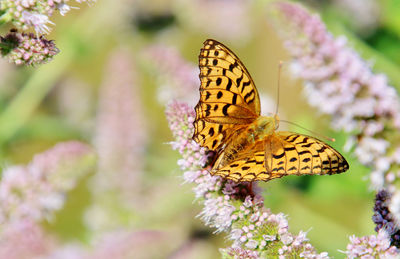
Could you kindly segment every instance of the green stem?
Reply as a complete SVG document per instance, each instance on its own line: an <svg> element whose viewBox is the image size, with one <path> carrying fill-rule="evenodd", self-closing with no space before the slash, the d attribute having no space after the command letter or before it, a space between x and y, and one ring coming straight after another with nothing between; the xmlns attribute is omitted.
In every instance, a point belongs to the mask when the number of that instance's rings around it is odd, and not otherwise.
<svg viewBox="0 0 400 259"><path fill-rule="evenodd" d="M0 115L0 145L2 145L15 134L20 127L24 124L49 91L63 71L66 66L70 63L66 55L59 55L52 63L39 67L37 70L29 79L23 87L18 93L18 94Z"/></svg>

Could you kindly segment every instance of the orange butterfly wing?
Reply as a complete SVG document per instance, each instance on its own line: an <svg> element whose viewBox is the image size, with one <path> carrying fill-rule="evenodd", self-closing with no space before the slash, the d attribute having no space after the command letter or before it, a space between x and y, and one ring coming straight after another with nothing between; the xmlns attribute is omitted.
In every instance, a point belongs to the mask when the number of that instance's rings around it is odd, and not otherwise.
<svg viewBox="0 0 400 259"><path fill-rule="evenodd" d="M289 175L328 175L341 173L346 171L349 167L348 163L340 153L330 146L322 141L312 137L290 132L277 132L262 140L248 146L247 149L242 151L233 160L221 165L216 164L211 173L222 176L235 181L251 181L260 180L267 181ZM225 155L221 152L221 156Z"/></svg>
<svg viewBox="0 0 400 259"><path fill-rule="evenodd" d="M250 75L245 67L236 55L228 48L221 43L214 40L206 40L199 56L200 78L201 83L200 90L200 99L195 108L196 114L196 119L194 123L195 132L192 138L202 146L214 151L219 150L228 140L235 131L248 125L256 119L260 114L260 104L258 92Z"/></svg>

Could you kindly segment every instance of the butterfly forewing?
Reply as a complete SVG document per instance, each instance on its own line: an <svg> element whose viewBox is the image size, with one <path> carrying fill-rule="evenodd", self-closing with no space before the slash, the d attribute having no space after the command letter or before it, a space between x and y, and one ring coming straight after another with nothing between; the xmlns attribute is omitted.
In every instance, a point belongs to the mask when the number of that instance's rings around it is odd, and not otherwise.
<svg viewBox="0 0 400 259"><path fill-rule="evenodd" d="M206 147L211 150L219 150L223 144L237 129L254 121L260 114L260 104L257 90L250 75L242 63L232 51L222 44L214 40L206 40L199 56L200 78L201 83L200 90L200 100L196 107L196 120L194 124L195 130L193 139L201 145Z"/></svg>

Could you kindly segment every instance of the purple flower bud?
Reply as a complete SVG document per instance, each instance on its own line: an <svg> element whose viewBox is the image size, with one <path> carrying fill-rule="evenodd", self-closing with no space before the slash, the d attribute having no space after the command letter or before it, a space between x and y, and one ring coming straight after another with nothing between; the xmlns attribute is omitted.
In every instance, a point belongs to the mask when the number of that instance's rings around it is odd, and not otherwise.
<svg viewBox="0 0 400 259"><path fill-rule="evenodd" d="M20 33L15 30L11 30L5 37L0 37L0 49L2 56L7 57L10 63L14 63L17 65L34 65L43 64L51 60L59 51L56 47L53 41L46 40L43 36L37 37L32 34Z"/></svg>

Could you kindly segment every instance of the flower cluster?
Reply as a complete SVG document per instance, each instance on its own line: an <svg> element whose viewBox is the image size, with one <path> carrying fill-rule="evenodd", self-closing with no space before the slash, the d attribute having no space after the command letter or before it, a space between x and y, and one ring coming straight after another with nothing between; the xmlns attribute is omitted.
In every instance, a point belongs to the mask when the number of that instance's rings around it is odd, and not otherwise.
<svg viewBox="0 0 400 259"><path fill-rule="evenodd" d="M46 39L43 35L50 32L49 24L54 24L49 20L55 11L59 11L61 15L65 15L71 8L77 8L69 5L70 0L2 0L0 3L0 24L11 22L19 30L26 31L33 27L37 35L30 33L18 33L16 29L12 29L9 34L3 37L0 36L0 51L3 57L7 57L9 61L18 65L33 65L42 64L52 59L59 51L55 46L54 42ZM95 0L74 0L79 3L86 2L92 2Z"/></svg>
<svg viewBox="0 0 400 259"><path fill-rule="evenodd" d="M42 228L36 223L29 219L24 219L24 220L13 222L4 226L1 231L0 236L0 258L22 259L25 258L44 258L43 256L50 252L55 246L55 240L49 236L45 234Z"/></svg>
<svg viewBox="0 0 400 259"><path fill-rule="evenodd" d="M203 203L204 207L199 215L206 225L215 228L217 232L229 232L228 238L233 242L232 247L222 250L223 254L232 258L243 255L253 258L264 257L268 258L275 257L286 258L295 256L309 258L328 258L327 253L318 254L308 240L304 231L295 236L288 231L288 223L284 214L274 214L264 207L262 196L258 195L258 188L254 182L251 190L248 183L238 183L216 176L212 176L205 167L211 154L207 152L191 139L193 132L194 111L185 103L173 102L167 106L166 113L175 140L172 144L173 148L179 150L184 159L178 162L184 172L185 181L197 184L193 189L197 198Z"/></svg>
<svg viewBox="0 0 400 259"><path fill-rule="evenodd" d="M146 130L146 125L142 110L139 89L135 74L135 66L129 58L129 52L125 50L119 50L112 54L106 69L104 80L100 89L99 104L97 116L97 125L94 140L94 144L99 156L98 170L90 182L90 189L94 197L93 204L88 210L85 216L87 224L91 230L100 232L120 226L124 220L119 221L122 209L125 214L133 211L140 197L143 168L141 160L147 139Z"/></svg>
<svg viewBox="0 0 400 259"><path fill-rule="evenodd" d="M221 249L221 252L224 256L224 258L238 258L255 259L259 259L260 257L259 253L256 251L243 249L241 248L236 248L230 247L226 249Z"/></svg>
<svg viewBox="0 0 400 259"><path fill-rule="evenodd" d="M4 228L0 234L0 258L21 259L29 258L34 259L72 259L97 259L114 258L118 259L141 258L160 258L165 256L165 251L171 250L169 247L170 243L169 241L171 237L165 233L160 231L145 231L119 230L106 233L100 238L94 242L89 246L76 243L68 243L63 245L53 236L45 232L43 228L38 224L29 220L25 220L9 224Z"/></svg>
<svg viewBox="0 0 400 259"><path fill-rule="evenodd" d="M54 24L49 20L55 11L59 11L61 15L65 15L72 7L68 4L69 0L54 0L50 1L44 0L3 0L0 4L0 10L4 12L4 13L0 18L1 21L6 22L11 22L13 25L22 30L27 30L32 27L33 27L38 34L47 34L51 31L47 24ZM79 3L84 2L90 2L93 0L75 0Z"/></svg>
<svg viewBox="0 0 400 259"><path fill-rule="evenodd" d="M348 244L346 254L348 259L363 258L399 258L400 253L398 249L394 246L390 246L390 240L385 231L380 230L376 236L374 235L366 236L359 238L352 236L350 238L350 243Z"/></svg>
<svg viewBox="0 0 400 259"><path fill-rule="evenodd" d="M286 2L277 2L274 7L278 12L277 16L280 25L284 26L285 30L281 30L287 48L292 56L292 67L295 74L305 80L305 90L310 104L316 107L322 112L332 116L332 124L334 128L346 131L352 134L347 144L349 148L354 147L354 152L359 160L364 164L372 167L371 181L374 189L378 190L386 186L393 192L396 179L400 177L399 164L399 140L394 137L400 129L400 102L394 88L388 85L386 76L382 74L373 74L368 63L362 60L357 53L346 45L345 37L334 38L326 29L318 15L312 15L300 5Z"/></svg>
<svg viewBox="0 0 400 259"><path fill-rule="evenodd" d="M198 68L194 65L184 60L183 58L175 48L158 45L154 45L147 48L144 55L144 59L153 67L157 70L156 77L159 81L158 100L164 104L173 99L178 100L193 101L193 106L197 96L196 91L198 87Z"/></svg>
<svg viewBox="0 0 400 259"><path fill-rule="evenodd" d="M70 141L58 144L51 149L34 157L30 164L26 166L11 166L4 170L2 174L2 179L0 183L0 225L6 225L16 221L27 220L38 221L42 219L51 217L53 212L62 208L65 200L65 193L73 188L78 180L90 170L88 170L93 164L93 152L88 146L79 142Z"/></svg>
<svg viewBox="0 0 400 259"><path fill-rule="evenodd" d="M7 57L10 63L14 63L17 65L34 65L43 64L51 60L59 51L55 45L53 41L46 40L43 36L37 37L31 33L21 33L15 30L11 30L5 37L0 37L0 49L2 56Z"/></svg>
<svg viewBox="0 0 400 259"><path fill-rule="evenodd" d="M196 31L203 31L206 35L210 35L213 37L217 37L221 39L225 39L243 43L247 41L251 36L251 31L253 27L251 24L250 14L251 8L251 1L233 0L220 0L216 1L198 0L191 1L182 1L183 7L185 8L185 12L178 11L176 12L185 25L191 27Z"/></svg>

